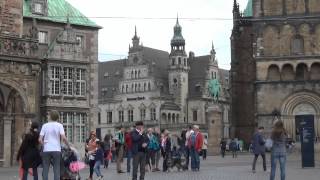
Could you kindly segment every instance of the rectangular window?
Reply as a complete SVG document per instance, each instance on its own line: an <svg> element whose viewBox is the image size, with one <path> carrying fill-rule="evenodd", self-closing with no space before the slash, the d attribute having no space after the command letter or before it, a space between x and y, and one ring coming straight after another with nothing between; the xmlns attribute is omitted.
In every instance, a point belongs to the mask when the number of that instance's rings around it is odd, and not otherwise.
<svg viewBox="0 0 320 180"><path fill-rule="evenodd" d="M133 122L133 110L128 110L128 122Z"/></svg>
<svg viewBox="0 0 320 180"><path fill-rule="evenodd" d="M98 113L98 123L100 126L101 122L101 113Z"/></svg>
<svg viewBox="0 0 320 180"><path fill-rule="evenodd" d="M142 121L144 121L146 116L146 109L140 109L140 116Z"/></svg>
<svg viewBox="0 0 320 180"><path fill-rule="evenodd" d="M75 89L76 88L75 92L77 96L85 96L86 94L86 86L85 69L78 68L77 70L76 68L76 85Z"/></svg>
<svg viewBox="0 0 320 180"><path fill-rule="evenodd" d="M150 114L151 120L156 120L156 109L155 108L151 108L150 110Z"/></svg>
<svg viewBox="0 0 320 180"><path fill-rule="evenodd" d="M77 42L79 47L83 47L83 42L84 44L83 40L83 36L78 35L76 36L76 40Z"/></svg>
<svg viewBox="0 0 320 180"><path fill-rule="evenodd" d="M75 113L74 116L74 123L75 131L76 135L75 133L76 142L81 143L85 142L86 138L86 127L87 117L86 113Z"/></svg>
<svg viewBox="0 0 320 180"><path fill-rule="evenodd" d="M39 43L46 44L48 43L48 32L43 31L39 31L38 33L38 37Z"/></svg>
<svg viewBox="0 0 320 180"><path fill-rule="evenodd" d="M107 112L107 124L112 124L112 112Z"/></svg>
<svg viewBox="0 0 320 180"><path fill-rule="evenodd" d="M62 93L63 95L72 96L73 94L73 68L68 67L64 67L63 70L63 78L62 89Z"/></svg>
<svg viewBox="0 0 320 180"><path fill-rule="evenodd" d="M193 121L197 121L197 110L194 110L193 113Z"/></svg>
<svg viewBox="0 0 320 180"><path fill-rule="evenodd" d="M43 5L39 3L35 3L34 8L34 12L36 13L43 14Z"/></svg>
<svg viewBox="0 0 320 180"><path fill-rule="evenodd" d="M124 112L122 111L117 112L119 113L119 122L122 122L120 123L124 122Z"/></svg>
<svg viewBox="0 0 320 180"><path fill-rule="evenodd" d="M62 115L62 121L65 132L65 134L69 142L73 142L73 113L69 112L63 112Z"/></svg>
<svg viewBox="0 0 320 180"><path fill-rule="evenodd" d="M50 66L49 74L50 80L50 95L60 95L60 67L58 66Z"/></svg>

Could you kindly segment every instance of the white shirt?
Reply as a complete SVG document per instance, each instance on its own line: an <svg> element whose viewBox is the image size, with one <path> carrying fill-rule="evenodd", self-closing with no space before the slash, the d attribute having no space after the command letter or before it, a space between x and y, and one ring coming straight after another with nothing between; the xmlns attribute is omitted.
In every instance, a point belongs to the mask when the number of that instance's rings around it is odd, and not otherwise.
<svg viewBox="0 0 320 180"><path fill-rule="evenodd" d="M189 139L191 135L194 131L192 130L188 130L186 133L186 140L185 144L187 147Z"/></svg>
<svg viewBox="0 0 320 180"><path fill-rule="evenodd" d="M41 129L40 136L44 137L43 138L43 142L44 146L43 152L58 151L60 152L61 150L61 146L60 139L61 135L65 135L63 125L57 122L49 122L45 124L44 124Z"/></svg>

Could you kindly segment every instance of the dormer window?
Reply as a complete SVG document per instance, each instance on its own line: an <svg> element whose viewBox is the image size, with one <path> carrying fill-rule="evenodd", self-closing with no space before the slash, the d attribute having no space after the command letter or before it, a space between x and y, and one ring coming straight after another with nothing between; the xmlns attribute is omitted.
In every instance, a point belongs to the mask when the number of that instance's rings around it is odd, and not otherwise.
<svg viewBox="0 0 320 180"><path fill-rule="evenodd" d="M41 14L43 14L43 5L40 3L35 3L34 6L34 13Z"/></svg>

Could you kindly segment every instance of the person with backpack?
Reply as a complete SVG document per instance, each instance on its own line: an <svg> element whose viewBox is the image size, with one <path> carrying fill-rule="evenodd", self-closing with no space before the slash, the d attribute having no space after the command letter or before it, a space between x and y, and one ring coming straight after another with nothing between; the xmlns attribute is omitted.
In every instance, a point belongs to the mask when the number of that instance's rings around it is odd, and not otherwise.
<svg viewBox="0 0 320 180"><path fill-rule="evenodd" d="M235 158L237 158L238 144L236 140L236 139L233 138L230 143L229 146L230 149L232 153L232 157Z"/></svg>
<svg viewBox="0 0 320 180"><path fill-rule="evenodd" d="M264 127L259 127L257 132L254 135L252 139L252 150L254 154L254 158L252 166L252 171L253 173L257 172L255 170L257 158L261 155L263 160L263 168L265 172L267 170L266 165L266 159L265 155L266 149L265 144L265 140L263 135Z"/></svg>
<svg viewBox="0 0 320 180"><path fill-rule="evenodd" d="M153 133L153 129L151 128L148 129L148 134L147 134L149 141L148 148L148 152L147 157L148 155L147 162L148 162L147 165L149 164L150 170L151 171L155 172L156 171L155 168L155 158L156 152L157 152L159 148L159 144L156 137ZM151 168L150 166L151 163Z"/></svg>
<svg viewBox="0 0 320 180"><path fill-rule="evenodd" d="M194 125L193 127L193 131L195 132L191 133L191 134L189 138L188 145L190 150L191 162L191 167L192 171L199 171L200 169L200 159L199 155L202 149L203 141L203 136L199 129L199 127L198 125Z"/></svg>

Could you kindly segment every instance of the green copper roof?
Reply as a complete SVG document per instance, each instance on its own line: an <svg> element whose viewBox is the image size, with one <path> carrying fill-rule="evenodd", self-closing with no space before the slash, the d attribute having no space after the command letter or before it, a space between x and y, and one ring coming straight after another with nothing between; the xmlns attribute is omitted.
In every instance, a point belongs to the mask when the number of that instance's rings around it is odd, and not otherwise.
<svg viewBox="0 0 320 180"><path fill-rule="evenodd" d="M252 0L249 0L247 4L247 6L243 13L244 17L249 17L253 16L253 11Z"/></svg>
<svg viewBox="0 0 320 180"><path fill-rule="evenodd" d="M47 0L48 6L48 12L47 16L43 16L34 14L32 14L31 5L31 0L24 0L23 7L23 15L24 17L28 17L40 19L54 22L65 23L67 22L67 18L69 15L69 22L74 25L79 25L93 27L101 28L101 27L97 25L97 24L90 20L86 17L78 10L65 0Z"/></svg>

